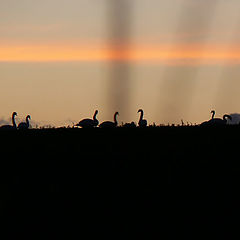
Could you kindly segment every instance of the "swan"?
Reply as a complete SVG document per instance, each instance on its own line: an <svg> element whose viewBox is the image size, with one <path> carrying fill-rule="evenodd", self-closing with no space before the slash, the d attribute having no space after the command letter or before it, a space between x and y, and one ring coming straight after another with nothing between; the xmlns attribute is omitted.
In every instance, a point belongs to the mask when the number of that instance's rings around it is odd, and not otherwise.
<svg viewBox="0 0 240 240"><path fill-rule="evenodd" d="M210 120L202 122L200 125L201 126L207 126L211 125L211 122L210 121L214 119L215 113L215 112L213 109L211 112L212 116Z"/></svg>
<svg viewBox="0 0 240 240"><path fill-rule="evenodd" d="M229 115L225 114L223 117L223 119L219 118L214 118L215 114L215 111L213 110L211 111L212 115L212 118L208 121L201 123L200 127L201 126L211 126L222 125L226 125L227 123L227 119L233 120L231 119L233 118Z"/></svg>
<svg viewBox="0 0 240 240"><path fill-rule="evenodd" d="M112 128L117 127L118 124L117 119L117 115L119 115L119 113L117 112L115 112L114 117L114 122L108 121L103 122L98 126L101 128Z"/></svg>
<svg viewBox="0 0 240 240"><path fill-rule="evenodd" d="M78 124L75 125L78 126L79 126L83 128L89 128L96 127L99 123L99 122L96 118L97 113L98 115L98 110L96 110L93 116L93 119L85 119L81 120Z"/></svg>
<svg viewBox="0 0 240 240"><path fill-rule="evenodd" d="M22 122L18 124L18 129L23 130L28 129L30 125L29 122L29 118L31 121L31 116L29 115L27 115L26 120L26 122Z"/></svg>
<svg viewBox="0 0 240 240"><path fill-rule="evenodd" d="M223 117L223 119L217 118L212 118L209 122L210 125L226 125L227 123L227 119L232 120L232 117L229 115L225 114Z"/></svg>
<svg viewBox="0 0 240 240"><path fill-rule="evenodd" d="M0 127L1 130L13 130L17 129L17 127L15 121L15 116L17 116L17 114L18 113L14 112L12 114L12 125L4 125Z"/></svg>
<svg viewBox="0 0 240 240"><path fill-rule="evenodd" d="M147 125L147 120L143 119L143 111L144 110L140 109L139 108L138 113L140 112L140 118L138 123L139 127L146 127Z"/></svg>

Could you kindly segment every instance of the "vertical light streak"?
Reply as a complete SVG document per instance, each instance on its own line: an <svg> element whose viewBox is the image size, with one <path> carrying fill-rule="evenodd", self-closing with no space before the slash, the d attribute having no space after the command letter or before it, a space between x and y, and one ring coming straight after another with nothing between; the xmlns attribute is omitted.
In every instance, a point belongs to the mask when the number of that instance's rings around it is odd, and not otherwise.
<svg viewBox="0 0 240 240"><path fill-rule="evenodd" d="M162 77L163 79L163 83L161 87L161 94L160 99L161 107L160 109L162 116L166 116L167 119L163 120L173 122L177 119L181 120L182 114L186 117L188 117L189 111L191 105L191 101L195 93L196 77L201 67L201 60L195 60L195 67L187 68L189 67L179 67L174 69L167 67L164 72ZM182 39L178 39L174 45L174 47L180 47L183 43L186 44L195 42L200 42L202 46L200 50L203 52L208 35L210 32L210 27L213 19L214 19L217 2L216 0L209 2L208 1L208 5L202 3L202 1L183 4L183 6L179 17L179 21L176 27L176 33L186 33L186 37Z"/></svg>
<svg viewBox="0 0 240 240"><path fill-rule="evenodd" d="M221 115L229 112L232 113L239 112L239 109L237 109L238 104L240 100L240 83L239 81L240 77L240 73L239 64L233 65L235 64L229 64L230 59L225 59L222 63L219 73L217 91L214 104ZM224 10L231 12L231 18L228 19L228 35L225 33L228 45L224 51L234 52L235 46L239 44L239 29L240 23L239 10L235 4L237 3L233 3L223 2L221 8L222 11L219 11L220 17Z"/></svg>
<svg viewBox="0 0 240 240"><path fill-rule="evenodd" d="M127 0L108 0L109 7L109 24L110 22L109 31L109 42L110 50L111 54L117 55L120 51L127 52L128 50L128 46L130 41L131 11L131 1ZM128 115L129 100L130 88L131 88L129 72L129 65L127 59L123 60L116 61L118 60L113 60L109 62L109 75L108 98L108 103L110 111L111 112L117 111L121 112L121 118L126 119Z"/></svg>

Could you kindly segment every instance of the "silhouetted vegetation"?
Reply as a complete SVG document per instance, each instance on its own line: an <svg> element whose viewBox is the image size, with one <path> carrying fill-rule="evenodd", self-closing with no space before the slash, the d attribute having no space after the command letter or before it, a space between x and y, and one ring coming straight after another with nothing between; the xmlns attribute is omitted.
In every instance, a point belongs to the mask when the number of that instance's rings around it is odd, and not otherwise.
<svg viewBox="0 0 240 240"><path fill-rule="evenodd" d="M140 128L136 127L126 128L122 127L109 129L93 128L89 129L67 128L55 129L30 129L26 131L0 131L1 161L1 216L3 220L2 229L7 232L9 239L24 237L30 239L56 239L60 237L64 239L117 238L125 239L139 237L146 239L175 238L181 236L192 239L206 236L206 232L210 230L214 236L219 235L231 238L232 231L226 231L226 225L233 229L237 223L231 220L239 215L239 203L240 163L238 157L238 150L240 130L239 126L227 126L217 127L182 126L178 127L173 126Z"/></svg>

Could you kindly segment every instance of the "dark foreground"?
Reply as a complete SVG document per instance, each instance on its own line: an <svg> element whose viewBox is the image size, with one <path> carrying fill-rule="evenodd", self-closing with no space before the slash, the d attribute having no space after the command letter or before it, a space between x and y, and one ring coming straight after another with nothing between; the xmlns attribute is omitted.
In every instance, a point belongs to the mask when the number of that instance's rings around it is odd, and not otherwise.
<svg viewBox="0 0 240 240"><path fill-rule="evenodd" d="M220 236L230 240L235 233L239 235L240 201L240 169L239 148L240 126L228 126L219 128L181 127L170 127L139 129L125 129L121 128L110 130L97 129L87 130L79 129L35 130L11 132L0 132L1 159L0 164L1 194L0 200L1 234L6 233L8 239L85 239L135 239L140 237L146 239L178 239L182 236L186 239L207 238Z"/></svg>

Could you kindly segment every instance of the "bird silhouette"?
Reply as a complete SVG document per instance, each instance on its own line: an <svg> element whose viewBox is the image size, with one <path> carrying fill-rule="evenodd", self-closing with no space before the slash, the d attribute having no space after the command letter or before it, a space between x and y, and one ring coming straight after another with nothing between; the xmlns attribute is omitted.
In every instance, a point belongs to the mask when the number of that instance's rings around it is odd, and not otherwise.
<svg viewBox="0 0 240 240"><path fill-rule="evenodd" d="M232 120L232 117L229 115L225 114L223 117L223 119L219 118L214 118L215 114L215 111L213 110L211 111L212 117L209 121L206 121L200 124L202 125L199 126L213 126L226 125L227 123L227 118L231 120Z"/></svg>
<svg viewBox="0 0 240 240"><path fill-rule="evenodd" d="M115 112L114 117L114 122L108 121L103 122L98 126L101 128L112 128L117 127L118 124L117 119L117 115L119 115L119 113L117 112Z"/></svg>
<svg viewBox="0 0 240 240"><path fill-rule="evenodd" d="M79 126L83 128L92 128L98 126L99 122L96 118L97 113L98 115L98 110L96 110L93 116L93 119L85 119L81 120L78 124L75 125L78 126Z"/></svg>
<svg viewBox="0 0 240 240"><path fill-rule="evenodd" d="M30 125L29 122L29 118L31 121L31 116L29 115L27 115L26 120L26 122L22 122L18 124L18 129L23 130L28 129Z"/></svg>
<svg viewBox="0 0 240 240"><path fill-rule="evenodd" d="M18 113L14 112L12 114L12 125L4 125L0 127L0 130L13 130L17 129L16 123L15 120L15 116L17 116L17 114Z"/></svg>
<svg viewBox="0 0 240 240"><path fill-rule="evenodd" d="M214 120L215 112L213 109L211 112L212 116L210 120L202 122L200 125L201 126L209 126L213 124L210 122L213 118Z"/></svg>
<svg viewBox="0 0 240 240"><path fill-rule="evenodd" d="M232 120L232 117L229 115L225 114L223 117L223 119L219 118L212 118L209 122L210 125L226 125L227 123L227 119Z"/></svg>
<svg viewBox="0 0 240 240"><path fill-rule="evenodd" d="M138 113L140 113L140 118L138 123L139 127L146 127L147 125L147 120L143 119L143 114L144 114L142 109L140 109L139 108Z"/></svg>

